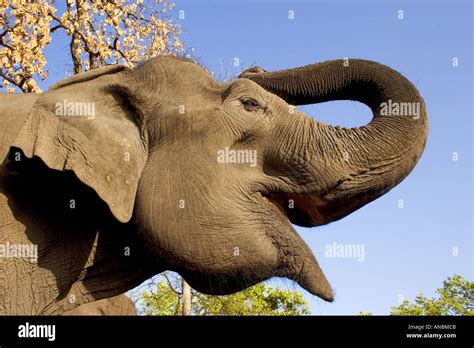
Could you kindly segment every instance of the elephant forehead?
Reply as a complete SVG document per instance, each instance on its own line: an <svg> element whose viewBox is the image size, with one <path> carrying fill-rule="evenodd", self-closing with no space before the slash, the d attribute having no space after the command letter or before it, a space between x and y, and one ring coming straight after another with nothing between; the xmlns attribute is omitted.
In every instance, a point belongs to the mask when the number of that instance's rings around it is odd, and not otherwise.
<svg viewBox="0 0 474 348"><path fill-rule="evenodd" d="M198 63L186 58L170 56L160 56L145 62L136 67L136 71L139 80L144 81L154 77L156 83L162 83L179 87L178 91L182 86L191 85L196 88L200 86L206 87L216 87L220 85L207 70L204 66L199 65Z"/></svg>

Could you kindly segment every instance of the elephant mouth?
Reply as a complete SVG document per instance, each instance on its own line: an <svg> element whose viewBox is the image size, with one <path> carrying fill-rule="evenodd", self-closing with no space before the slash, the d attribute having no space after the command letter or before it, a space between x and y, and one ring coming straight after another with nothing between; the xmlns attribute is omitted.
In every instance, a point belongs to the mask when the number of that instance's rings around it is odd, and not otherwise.
<svg viewBox="0 0 474 348"><path fill-rule="evenodd" d="M280 193L271 193L267 194L262 194L262 197L277 207L279 211L283 214L290 223L303 227L313 227L323 225L329 222L329 215L326 214L327 202L318 195L314 193L302 194Z"/></svg>
<svg viewBox="0 0 474 348"><path fill-rule="evenodd" d="M375 199L376 196L363 190L354 194L341 197L337 196L334 197L334 189L323 194L318 192L296 193L277 192L261 193L262 197L276 207L286 218L291 223L303 227L315 227L327 224L338 220L358 209L368 203L366 198L369 197Z"/></svg>

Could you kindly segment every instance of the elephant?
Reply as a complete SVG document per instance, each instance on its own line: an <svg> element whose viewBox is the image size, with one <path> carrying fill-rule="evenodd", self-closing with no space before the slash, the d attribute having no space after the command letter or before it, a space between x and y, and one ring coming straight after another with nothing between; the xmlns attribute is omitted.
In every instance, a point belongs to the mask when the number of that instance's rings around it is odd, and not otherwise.
<svg viewBox="0 0 474 348"><path fill-rule="evenodd" d="M217 82L205 68L189 59L163 55L143 62L134 67L111 65L69 77L53 85L44 94L0 94L0 247L0 314L58 315L88 303L122 294L155 275L167 270L178 272L193 288L203 293L219 295L236 292L273 277L288 278L322 300L333 302L334 292L311 250L292 226L315 227L339 220L391 190L411 172L424 150L428 132L427 112L423 99L412 83L398 72L380 63L359 59L338 59L277 71L268 71L256 66L246 69L232 81ZM334 126L319 121L298 110L297 106L335 100L350 100L364 103L372 110L373 118L367 125L353 128Z"/></svg>
<svg viewBox="0 0 474 348"><path fill-rule="evenodd" d="M128 297L124 295L119 295L111 298L107 298L92 302L86 303L62 314L66 316L85 316L96 315L119 316L133 316L137 314L134 302Z"/></svg>

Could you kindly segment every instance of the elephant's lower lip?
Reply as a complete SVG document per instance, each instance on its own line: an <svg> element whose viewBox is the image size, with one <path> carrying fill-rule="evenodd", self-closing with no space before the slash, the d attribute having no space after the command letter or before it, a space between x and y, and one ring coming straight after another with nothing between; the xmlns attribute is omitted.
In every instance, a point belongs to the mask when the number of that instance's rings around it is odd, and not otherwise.
<svg viewBox="0 0 474 348"><path fill-rule="evenodd" d="M262 200L276 215L275 217L283 223L288 223L288 226L284 226L279 232L288 233L284 239L290 240L295 244L288 244L284 253L280 255L279 268L275 270L274 275L280 277L285 277L295 281L306 290L326 301L332 302L334 297L333 292L315 257L312 252L298 234L291 224L292 223L304 226L316 226L308 212L298 208L298 203L302 204L301 197L294 197L294 201L295 205L292 209L290 207L286 208L288 201L288 197L293 197L292 195L283 194L281 195L275 194L273 195L262 195ZM311 198L307 198L308 205L312 202ZM311 213L316 214L313 207ZM294 220L299 216L301 220ZM287 212L291 210L292 213Z"/></svg>

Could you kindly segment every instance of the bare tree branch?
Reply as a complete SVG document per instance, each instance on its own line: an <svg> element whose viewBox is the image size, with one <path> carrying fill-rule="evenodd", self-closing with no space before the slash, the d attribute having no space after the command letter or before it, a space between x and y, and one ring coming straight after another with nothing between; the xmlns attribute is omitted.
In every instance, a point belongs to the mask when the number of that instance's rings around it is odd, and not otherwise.
<svg viewBox="0 0 474 348"><path fill-rule="evenodd" d="M51 28L50 27L50 32L54 33L57 29L63 28L66 29L63 25L60 24L55 26Z"/></svg>
<svg viewBox="0 0 474 348"><path fill-rule="evenodd" d="M6 80L10 83L16 85L17 83L10 77L6 75L2 72L0 72L0 77L1 77Z"/></svg>
<svg viewBox="0 0 474 348"><path fill-rule="evenodd" d="M172 284L168 276L165 271L162 275L166 280L169 287L173 292L179 296L183 295L182 294L182 293L176 290Z"/></svg>
<svg viewBox="0 0 474 348"><path fill-rule="evenodd" d="M2 72L0 72L0 77L1 77L6 80L13 85L19 88L23 93L27 93L32 91L24 87L26 81L25 77L21 76L21 78L20 82L16 82L13 78L8 76Z"/></svg>

